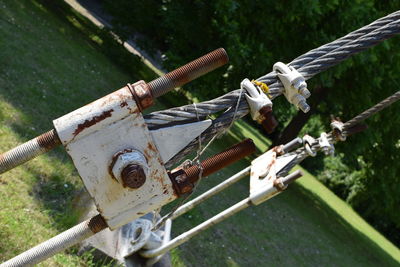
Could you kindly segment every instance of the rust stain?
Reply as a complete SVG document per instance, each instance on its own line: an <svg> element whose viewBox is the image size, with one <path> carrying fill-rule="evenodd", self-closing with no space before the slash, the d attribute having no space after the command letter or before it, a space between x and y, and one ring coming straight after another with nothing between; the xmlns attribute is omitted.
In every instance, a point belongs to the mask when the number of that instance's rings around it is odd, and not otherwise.
<svg viewBox="0 0 400 267"><path fill-rule="evenodd" d="M152 143L148 143L147 148L152 151L155 152L157 152L157 149L155 147Z"/></svg>
<svg viewBox="0 0 400 267"><path fill-rule="evenodd" d="M82 123L78 125L73 134L75 138L75 136L76 136L85 129L90 127L107 118L112 116L113 109L109 109L111 110L104 111L101 115L95 116L91 119L90 120L86 120Z"/></svg>
<svg viewBox="0 0 400 267"><path fill-rule="evenodd" d="M62 143L61 142L55 130L53 129L37 137L36 139L39 146L46 149L47 151L52 149L58 145Z"/></svg>
<svg viewBox="0 0 400 267"><path fill-rule="evenodd" d="M106 222L103 217L99 214L93 217L89 220L88 225L89 229L94 233L97 233L103 230L108 227Z"/></svg>
<svg viewBox="0 0 400 267"><path fill-rule="evenodd" d="M120 103L120 107L122 108L129 105L128 104L126 101L124 101Z"/></svg>

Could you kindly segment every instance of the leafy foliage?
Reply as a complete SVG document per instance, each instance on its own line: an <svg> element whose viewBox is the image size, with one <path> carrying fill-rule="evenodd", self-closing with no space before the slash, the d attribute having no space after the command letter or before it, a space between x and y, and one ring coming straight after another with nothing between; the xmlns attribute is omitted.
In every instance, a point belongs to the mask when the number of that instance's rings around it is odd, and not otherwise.
<svg viewBox="0 0 400 267"><path fill-rule="evenodd" d="M138 38L139 44L149 51L160 50L165 56L164 65L166 69L172 69L218 47L224 47L230 56L230 65L212 73L186 87L196 98L203 100L212 98L230 90L236 89L243 78L256 78L270 71L273 63L277 61L288 62L302 53L338 38L397 9L395 3L388 1L361 0L353 1L330 0L326 1L245 1L241 0L189 1L143 1L114 0L103 3L106 9L114 16L117 27L115 31L126 38L134 32L147 38ZM400 245L400 214L398 210L400 199L400 188L399 141L400 137L397 130L400 121L398 104L368 120L370 129L337 146L339 157L332 159L319 158L306 161L305 165L338 194L349 202L366 218L396 243ZM399 44L399 38L394 38L370 50L354 57L319 75L309 82L309 88L322 87L330 89L326 98L319 103L315 114L302 131L317 134L322 130L328 129L330 115L340 116L344 120L348 119L393 93L398 86L397 81L400 69L400 55L396 50ZM274 102L275 113L281 122L280 131L296 112L282 97Z"/></svg>

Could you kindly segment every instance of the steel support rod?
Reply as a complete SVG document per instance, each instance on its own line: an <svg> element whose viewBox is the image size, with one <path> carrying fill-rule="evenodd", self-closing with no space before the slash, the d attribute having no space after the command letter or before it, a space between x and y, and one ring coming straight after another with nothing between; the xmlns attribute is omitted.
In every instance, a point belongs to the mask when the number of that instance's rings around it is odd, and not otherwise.
<svg viewBox="0 0 400 267"><path fill-rule="evenodd" d="M192 209L196 206L213 196L224 190L224 189L237 182L243 178L250 174L250 172L251 166L249 166L229 178L225 180L221 183L209 190L192 200L179 207L171 216L172 220L182 215Z"/></svg>
<svg viewBox="0 0 400 267"><path fill-rule="evenodd" d="M218 223L235 214L251 205L250 198L247 198L234 205L204 222L184 233L175 238L166 244L161 246L158 248L150 250L143 250L139 252L142 257L148 258L152 258L164 254L170 250L189 240L194 236L198 234L212 226Z"/></svg>
<svg viewBox="0 0 400 267"><path fill-rule="evenodd" d="M34 247L11 259L1 264L0 266L3 267L32 266L43 261L52 256L84 240L105 229L107 225L102 216L99 214L90 219L86 220L75 226L50 239Z"/></svg>
<svg viewBox="0 0 400 267"><path fill-rule="evenodd" d="M142 257L148 258L156 257L163 254L189 240L193 237L214 225L219 223L231 216L248 207L252 205L257 205L281 193L282 189L276 187L275 183L270 185L266 186L258 193L256 197L262 201L253 202L253 198L251 196L246 198L232 206L209 219L191 229L175 238L166 244L163 244L159 247L155 249L145 250L138 251ZM285 188L289 184L302 176L302 172L298 170L282 178L278 178Z"/></svg>
<svg viewBox="0 0 400 267"><path fill-rule="evenodd" d="M172 221L171 219L167 219L165 223L164 234L162 244L162 246L166 245L170 240L172 227ZM152 266L160 260L166 254L161 254L154 258L149 258L146 262L146 266Z"/></svg>

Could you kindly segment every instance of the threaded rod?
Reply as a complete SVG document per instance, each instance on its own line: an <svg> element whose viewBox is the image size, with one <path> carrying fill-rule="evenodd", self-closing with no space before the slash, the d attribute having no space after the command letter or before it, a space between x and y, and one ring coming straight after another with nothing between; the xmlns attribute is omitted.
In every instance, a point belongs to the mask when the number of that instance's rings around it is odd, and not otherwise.
<svg viewBox="0 0 400 267"><path fill-rule="evenodd" d="M249 155L255 151L255 146L252 139L247 139L243 141L222 152L219 153L201 162L201 166L203 170L202 176L204 177L208 176L217 171ZM199 166L195 165L184 170L187 176L188 182L193 183L197 181L201 170L200 170Z"/></svg>
<svg viewBox="0 0 400 267"><path fill-rule="evenodd" d="M0 155L0 173L3 173L34 158L52 149L61 144L61 143L55 130L53 129L43 134L8 151Z"/></svg>
<svg viewBox="0 0 400 267"><path fill-rule="evenodd" d="M223 48L219 48L191 62L148 83L154 98L158 97L177 87L181 86L211 71L227 63L229 60L228 56L226 52Z"/></svg>
<svg viewBox="0 0 400 267"><path fill-rule="evenodd" d="M48 240L32 248L9 260L1 264L0 267L32 266L43 261L52 256L82 241L107 228L107 225L103 217L99 214L71 228Z"/></svg>

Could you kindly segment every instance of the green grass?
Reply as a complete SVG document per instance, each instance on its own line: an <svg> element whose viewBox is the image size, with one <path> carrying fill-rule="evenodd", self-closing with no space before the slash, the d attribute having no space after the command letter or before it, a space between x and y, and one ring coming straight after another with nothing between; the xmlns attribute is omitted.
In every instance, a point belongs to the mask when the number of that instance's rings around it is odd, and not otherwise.
<svg viewBox="0 0 400 267"><path fill-rule="evenodd" d="M70 10L61 12L35 1L24 0L16 1L0 0L0 57L2 65L0 69L0 151L5 151L51 128L51 120L60 116L121 87L125 84L140 79L149 80L154 74L135 58L126 56L133 64L123 65L123 53L96 29ZM283 265L398 266L400 261L399 250L367 224L348 205L338 198L312 176L308 174L284 193L262 205L250 208L201 234L172 252L174 266L279 266ZM82 188L82 184L67 154L60 148L0 176L0 262L5 260L74 225L80 215L72 207L74 195ZM248 179L244 179L236 185L173 222L174 236L248 196ZM269 143L259 132L242 121L235 124L229 135L216 141L207 153L213 154L246 137L253 138L261 151L265 150ZM44 262L42 266L87 266L98 265L89 254L77 256L76 249L71 249ZM247 159L201 181L197 194L220 182L249 164ZM166 107L158 104L154 109Z"/></svg>

